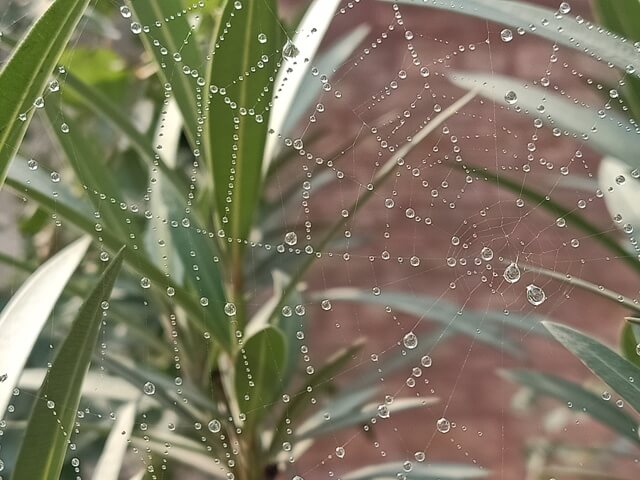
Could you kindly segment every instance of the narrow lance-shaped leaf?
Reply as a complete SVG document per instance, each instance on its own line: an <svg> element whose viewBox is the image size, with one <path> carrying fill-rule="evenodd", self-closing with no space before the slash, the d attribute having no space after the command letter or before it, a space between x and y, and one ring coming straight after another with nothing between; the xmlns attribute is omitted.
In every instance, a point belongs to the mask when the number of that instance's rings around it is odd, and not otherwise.
<svg viewBox="0 0 640 480"><path fill-rule="evenodd" d="M90 242L89 237L83 237L60 252L36 270L13 296L0 315L0 420L4 415L6 408L12 397L14 388L17 384L22 370L37 339L56 302L70 278L84 256Z"/></svg>
<svg viewBox="0 0 640 480"><path fill-rule="evenodd" d="M108 437L106 443L93 473L94 480L118 480L120 472L134 425L136 412L136 402L129 402L118 410L116 420Z"/></svg>
<svg viewBox="0 0 640 480"><path fill-rule="evenodd" d="M329 409L325 409L312 417L301 426L300 430L296 432L296 438L301 439L320 436L335 432L347 428L370 423L372 418L376 418L379 414L380 403L372 403L344 413L343 415L336 415ZM390 404L385 406L388 415L393 415L408 410L430 406L437 403L438 399L431 397L420 398L414 397L407 398L397 398ZM329 420L324 419L326 414L330 417Z"/></svg>
<svg viewBox="0 0 640 480"><path fill-rule="evenodd" d="M447 329L464 334L476 340L501 349L515 356L521 356L523 350L503 335L502 329L497 329L493 324L495 315L489 317L483 312L466 311L460 314L461 308L438 298L393 291L385 292L375 295L369 291L360 290L353 288L335 288L318 293L313 296L314 300L326 299L337 301L345 301L388 306L395 310L417 316L420 320L425 319L435 321L444 325ZM478 333L479 328L483 333Z"/></svg>
<svg viewBox="0 0 640 480"><path fill-rule="evenodd" d="M640 368L625 359L606 346L592 338L572 328L555 323L545 322L546 327L554 337L584 363L589 369L614 390L631 406L640 413Z"/></svg>
<svg viewBox="0 0 640 480"><path fill-rule="evenodd" d="M640 368L640 325L636 325L630 322L625 322L621 331L620 346L621 352L625 358Z"/></svg>
<svg viewBox="0 0 640 480"><path fill-rule="evenodd" d="M549 90L519 79L485 73L457 72L449 77L452 82L461 88L474 89L481 95L511 108L518 107L526 114L540 119L548 125L570 132L584 141L589 146L604 154L613 156L625 162L632 168L640 168L640 161L637 153L640 149L640 138L635 132L635 127L627 120L612 111L607 111L605 117L600 117L596 108L570 101ZM509 92L514 92L517 100L512 106L506 101L505 96ZM542 105L543 113L538 110Z"/></svg>
<svg viewBox="0 0 640 480"><path fill-rule="evenodd" d="M315 0L307 10L304 17L298 26L292 45L286 45L292 52L287 52L277 77L269 128L273 133L266 140L263 169L265 173L277 148L278 139L276 135L284 134L283 128L286 122L299 90L305 78L306 73L310 67L310 60L313 59L341 1L337 0Z"/></svg>
<svg viewBox="0 0 640 480"><path fill-rule="evenodd" d="M267 327L246 340L244 344L242 354L238 355L235 364L235 386L240 412L246 415L246 424L249 429L263 417L270 405L274 402L281 390L282 382L282 370L284 366L287 346L283 335L276 327Z"/></svg>
<svg viewBox="0 0 640 480"><path fill-rule="evenodd" d="M31 198L50 211L55 213L62 219L68 221L86 233L100 239L106 248L115 250L128 241L116 236L106 229L98 233L95 228L95 221L92 217L90 206L70 193L61 183L53 183L48 179L44 168L40 167L34 171L29 169L26 160L17 157L12 163L7 183L21 195ZM138 274L149 278L152 286L164 294L168 286L174 289L174 301L189 313L187 319L195 325L197 329L205 330L209 328L203 323L203 308L191 294L177 282L168 276L161 270L146 256L137 251L134 255L131 251L125 258L127 265ZM228 346L230 342L225 342L224 338L219 338L223 346Z"/></svg>
<svg viewBox="0 0 640 480"><path fill-rule="evenodd" d="M197 128L197 120L200 115L196 103L196 95L197 79L193 77L193 72L198 72L203 60L198 48L196 36L194 31L189 23L187 15L182 14L184 7L181 0L133 0L128 2L135 14L142 30L141 37L146 50L155 61L159 75L165 85L165 89L170 90L178 104L184 120L185 130L193 148L196 148ZM204 71L200 73L194 77L204 78ZM144 32L145 27L149 29L149 33ZM165 56L163 48L167 50Z"/></svg>
<svg viewBox="0 0 640 480"><path fill-rule="evenodd" d="M10 163L17 152L27 130L34 111L33 102L42 95L48 79L79 20L90 0L57 0L51 4L45 12L34 24L14 50L11 56L0 73L0 147L0 187L4 183Z"/></svg>
<svg viewBox="0 0 640 480"><path fill-rule="evenodd" d="M383 0L390 2L448 10L456 13L469 15L516 28L522 28L528 33L540 36L562 45L579 50L599 59L604 59L623 70L640 71L640 59L633 43L617 36L609 35L591 24L572 15L532 4L532 2L505 0ZM610 3L618 2L614 0Z"/></svg>
<svg viewBox="0 0 640 480"><path fill-rule="evenodd" d="M383 464L373 465L342 475L342 480L397 480L401 474L407 480L463 480L481 478L488 476L488 472L479 467L475 466L456 464L435 463L421 464L414 464L410 472L406 472L403 462L392 462Z"/></svg>
<svg viewBox="0 0 640 480"><path fill-rule="evenodd" d="M502 372L503 376L536 392L552 397L566 405L571 405L571 410L577 413L586 413L599 422L636 444L640 444L637 423L633 418L611 402L606 400L581 386L549 374L527 370L511 370Z"/></svg>
<svg viewBox="0 0 640 480"><path fill-rule="evenodd" d="M285 135L289 135L295 126L302 118L322 92L323 83L318 76L325 75L330 80L335 72L349 57L369 33L370 29L367 25L360 25L337 40L324 52L320 54L312 64L317 71L317 75L307 72L285 117L284 122L280 130ZM269 157L265 155L265 161L272 161ZM287 89L291 87L287 81Z"/></svg>
<svg viewBox="0 0 640 480"><path fill-rule="evenodd" d="M229 237L233 238L233 248L238 258L242 247L236 240L247 239L261 189L261 171L270 113L270 105L274 79L280 64L280 25L278 21L275 0L243 0L235 1L229 0L226 4L215 36L212 59L209 69L209 91L210 101L205 128L205 151L214 187L218 218Z"/></svg>
<svg viewBox="0 0 640 480"><path fill-rule="evenodd" d="M13 474L14 479L31 479L54 480L59 478L68 445L71 441L74 423L80 399L82 385L89 366L98 336L103 315L101 304L108 299L121 267L123 248L110 262L96 285L79 310L68 334L61 346L38 394L25 434Z"/></svg>

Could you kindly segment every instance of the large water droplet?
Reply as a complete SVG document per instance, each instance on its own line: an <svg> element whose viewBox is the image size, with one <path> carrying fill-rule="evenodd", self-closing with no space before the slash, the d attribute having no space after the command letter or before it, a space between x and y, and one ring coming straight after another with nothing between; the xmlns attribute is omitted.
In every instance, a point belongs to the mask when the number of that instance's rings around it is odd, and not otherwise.
<svg viewBox="0 0 640 480"><path fill-rule="evenodd" d="M296 233L291 231L292 232L287 232L285 235L284 240L287 245L292 246L296 245L297 241L297 237Z"/></svg>
<svg viewBox="0 0 640 480"><path fill-rule="evenodd" d="M156 390L156 389L155 385L151 382L146 382L143 387L143 390L146 395L154 395Z"/></svg>
<svg viewBox="0 0 640 480"><path fill-rule="evenodd" d="M408 332L403 338L403 343L406 348L410 349L414 349L418 344L418 339L416 335L412 332Z"/></svg>
<svg viewBox="0 0 640 480"><path fill-rule="evenodd" d="M537 306L542 304L546 299L546 295L542 288L533 284L527 285L527 299L532 305Z"/></svg>
<svg viewBox="0 0 640 480"><path fill-rule="evenodd" d="M437 430L441 433L447 433L450 431L450 427L451 427L450 423L446 418L442 417L442 418L438 419L436 423Z"/></svg>
<svg viewBox="0 0 640 480"><path fill-rule="evenodd" d="M503 275L505 281L512 284L517 282L520 280L521 274L520 270L517 264L512 262L505 269Z"/></svg>
<svg viewBox="0 0 640 480"><path fill-rule="evenodd" d="M511 105L515 104L518 100L516 92L515 92L511 90L507 92L506 92L504 97L506 102Z"/></svg>

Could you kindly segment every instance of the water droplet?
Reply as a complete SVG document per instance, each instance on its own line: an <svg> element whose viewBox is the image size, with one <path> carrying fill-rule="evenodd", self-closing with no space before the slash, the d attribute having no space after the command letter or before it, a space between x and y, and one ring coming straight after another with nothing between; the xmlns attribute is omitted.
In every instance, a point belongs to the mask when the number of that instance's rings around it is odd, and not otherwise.
<svg viewBox="0 0 640 480"><path fill-rule="evenodd" d="M293 58L297 57L300 52L299 51L299 50L291 40L288 40L284 46L282 52L284 57L287 58Z"/></svg>
<svg viewBox="0 0 640 480"><path fill-rule="evenodd" d="M291 231L292 232L287 232L285 235L284 240L287 245L292 246L296 245L297 241L297 235L296 233Z"/></svg>
<svg viewBox="0 0 640 480"><path fill-rule="evenodd" d="M209 301L207 297L201 297L200 300L200 305L204 307L208 306L209 302Z"/></svg>
<svg viewBox="0 0 640 480"><path fill-rule="evenodd" d="M416 256L412 256L410 259L410 265L414 267L418 267L420 264L420 258Z"/></svg>
<svg viewBox="0 0 640 480"><path fill-rule="evenodd" d="M389 410L387 406L383 404L380 404L377 409L377 413L380 418L389 418L390 414Z"/></svg>
<svg viewBox="0 0 640 480"><path fill-rule="evenodd" d="M426 368L431 367L432 363L432 358L428 355L424 355L421 359L421 365Z"/></svg>
<svg viewBox="0 0 640 480"><path fill-rule="evenodd" d="M55 171L52 171L50 174L50 178L52 182L57 183L59 182L61 178L59 173Z"/></svg>
<svg viewBox="0 0 640 480"><path fill-rule="evenodd" d="M518 100L516 92L515 92L511 90L507 92L506 93L504 97L506 102L511 105L515 104Z"/></svg>
<svg viewBox="0 0 640 480"><path fill-rule="evenodd" d="M220 431L221 429L221 424L219 420L215 419L212 419L208 424L208 428L212 433L216 433Z"/></svg>
<svg viewBox="0 0 640 480"><path fill-rule="evenodd" d="M559 8L559 12L563 14L567 14L571 11L571 7L569 3L564 1L560 4Z"/></svg>
<svg viewBox="0 0 640 480"><path fill-rule="evenodd" d="M27 163L28 168L31 170L36 170L38 167L38 163L36 160L32 159L30 159Z"/></svg>
<svg viewBox="0 0 640 480"><path fill-rule="evenodd" d="M517 282L520 280L521 274L520 270L517 264L512 262L505 269L503 275L505 281L512 284Z"/></svg>
<svg viewBox="0 0 640 480"><path fill-rule="evenodd" d="M332 306L330 300L326 299L323 299L321 303L321 308L326 311L331 310Z"/></svg>
<svg viewBox="0 0 640 480"><path fill-rule="evenodd" d="M418 344L418 339L416 335L412 332L408 332L403 338L403 344L406 348L411 349L415 349Z"/></svg>
<svg viewBox="0 0 640 480"><path fill-rule="evenodd" d="M7 380L8 376L6 373L0 375L0 383L1 383Z"/></svg>
<svg viewBox="0 0 640 480"><path fill-rule="evenodd" d="M136 35L141 33L142 31L142 27L140 23L136 22L132 22L130 26L132 33L136 34Z"/></svg>
<svg viewBox="0 0 640 480"><path fill-rule="evenodd" d="M131 16L131 12L128 6L121 6L119 10L120 10L120 13L123 18L130 18Z"/></svg>
<svg viewBox="0 0 640 480"><path fill-rule="evenodd" d="M546 295L542 288L539 287L534 284L527 285L527 299L532 305L537 306L542 304L546 299Z"/></svg>
<svg viewBox="0 0 640 480"><path fill-rule="evenodd" d="M429 69L425 66L420 69L420 75L423 77L428 77L430 73Z"/></svg>
<svg viewBox="0 0 640 480"><path fill-rule="evenodd" d="M345 454L346 453L344 448L340 446L335 449L336 455L339 458L344 458Z"/></svg>
<svg viewBox="0 0 640 480"><path fill-rule="evenodd" d="M236 307L234 303L226 303L224 309L225 314L228 316L232 316L236 314Z"/></svg>
<svg viewBox="0 0 640 480"><path fill-rule="evenodd" d="M145 383L143 387L143 390L146 395L154 395L156 390L156 389L155 385L151 382L149 382L149 381Z"/></svg>
<svg viewBox="0 0 640 480"><path fill-rule="evenodd" d="M513 33L510 29L506 29L506 28L502 30L500 34L501 40L504 42L508 42L512 41L513 37Z"/></svg>
<svg viewBox="0 0 640 480"><path fill-rule="evenodd" d="M408 30L405 33L405 38L410 41L411 40L414 38L414 35L412 31Z"/></svg>
<svg viewBox="0 0 640 480"><path fill-rule="evenodd" d="M257 38L259 42L259 43L264 44L266 43L268 39L266 35L264 33L260 33Z"/></svg>
<svg viewBox="0 0 640 480"><path fill-rule="evenodd" d="M484 246L481 250L480 254L482 259L486 261L490 261L493 259L494 253L492 249L488 247Z"/></svg>
<svg viewBox="0 0 640 480"><path fill-rule="evenodd" d="M234 8L237 10L241 10L243 5L242 6L242 2L239 0L235 0L234 4Z"/></svg>
<svg viewBox="0 0 640 480"><path fill-rule="evenodd" d="M147 277L142 277L140 281L140 284L142 288L146 289L150 288L151 284L150 279Z"/></svg>
<svg viewBox="0 0 640 480"><path fill-rule="evenodd" d="M442 418L438 419L436 423L437 430L441 433L447 433L450 431L450 427L451 427L450 423L446 418L442 417Z"/></svg>
<svg viewBox="0 0 640 480"><path fill-rule="evenodd" d="M102 251L101 253L100 251L99 257L101 261L105 262L109 261L110 257L108 252L104 251Z"/></svg>

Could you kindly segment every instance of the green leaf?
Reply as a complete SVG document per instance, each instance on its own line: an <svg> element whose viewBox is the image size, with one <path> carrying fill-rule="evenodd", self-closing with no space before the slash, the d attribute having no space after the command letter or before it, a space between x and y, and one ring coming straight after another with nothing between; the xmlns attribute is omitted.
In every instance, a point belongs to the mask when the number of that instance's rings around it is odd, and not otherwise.
<svg viewBox="0 0 640 480"><path fill-rule="evenodd" d="M321 299L328 299L334 301L345 301L388 306L394 310L410 314L422 319L429 319L440 323L456 332L464 334L475 340L485 343L495 348L501 349L515 356L521 356L523 352L522 348L508 339L503 333L501 329L492 324L497 315L486 316L485 312L466 310L460 314L462 308L438 298L395 291L384 291L375 296L372 292L350 288L336 288L314 294L312 298L317 301ZM539 320L533 319L531 325L531 330L535 330L535 324ZM477 333L480 328L481 333Z"/></svg>
<svg viewBox="0 0 640 480"><path fill-rule="evenodd" d="M260 331L245 341L244 346L235 363L235 390L240 412L246 415L246 428L250 429L254 425L264 416L281 391L282 385L282 373L285 363L287 347L284 336L279 329L270 326Z"/></svg>
<svg viewBox="0 0 640 480"><path fill-rule="evenodd" d="M16 157L11 166L7 183L21 195L31 198L50 211L55 212L58 217L67 220L83 231L101 241L107 249L116 250L121 245L126 244L126 240L113 235L111 231L105 230L98 233L95 229L95 221L92 217L92 209L81 200L76 198L60 183L52 183L44 168L40 167L35 171L31 171L23 159ZM126 264L141 276L147 276L151 281L151 286L164 295L168 286L175 289L174 301L188 312L187 318L194 326L202 331L210 328L203 321L203 308L186 289L169 277L140 251L130 252L126 255ZM217 338L225 348L229 343L225 341L225 338Z"/></svg>
<svg viewBox="0 0 640 480"><path fill-rule="evenodd" d="M31 479L54 480L59 478L70 437L74 428L74 423L80 399L82 385L91 360L103 318L101 304L108 299L121 267L123 248L110 262L96 285L79 310L70 330L59 350L40 390L27 426L24 439L18 456L12 478L16 479Z"/></svg>
<svg viewBox="0 0 640 480"><path fill-rule="evenodd" d="M635 128L628 120L611 111L607 111L604 118L599 117L597 109L577 102L571 102L550 90L519 79L484 73L458 72L449 76L450 80L459 87L467 89L476 89L483 96L507 106L511 109L519 107L522 113L539 118L547 124L570 132L589 146L606 155L610 155L623 161L633 168L640 168L640 159L637 154L640 149L640 138L635 132ZM505 94L510 91L516 92L517 102L512 106L505 101ZM613 38L602 34L598 34L603 40ZM545 111L541 114L537 108L542 105ZM594 126L597 131L591 131Z"/></svg>
<svg viewBox="0 0 640 480"><path fill-rule="evenodd" d="M83 383L82 390L82 396L91 398L112 400L120 402L130 402L140 397L140 389L135 387L120 377L108 375L103 372L98 372L90 370L87 374ZM23 370L19 380L18 387L27 391L36 392L41 388L47 373L47 369L43 368L28 368Z"/></svg>
<svg viewBox="0 0 640 480"><path fill-rule="evenodd" d="M288 110L280 130L283 135L289 135L300 120L322 93L323 82L318 77L325 74L330 81L333 75L352 54L368 34L371 29L366 25L359 25L333 43L326 52L319 55L317 60L313 64L319 73L315 75L307 72L297 91L296 95ZM292 86L287 81L287 90ZM266 159L270 158L265 154Z"/></svg>
<svg viewBox="0 0 640 480"><path fill-rule="evenodd" d="M619 34L623 37L635 42L640 40L640 2L637 0L592 0L591 4L594 15L598 22L610 31ZM636 119L640 118L640 79L633 75L626 75L624 84L619 87L622 91L624 100L628 104Z"/></svg>
<svg viewBox="0 0 640 480"><path fill-rule="evenodd" d="M509 0L431 0L427 2L423 0L397 0L397 3L443 9L484 19L489 21L506 25L512 28L522 28L528 33L540 36L562 45L579 50L595 57L604 59L623 70L630 66L634 67L634 71L640 71L640 61L632 42L627 41L622 38L601 32L598 28L594 28L592 23L584 21L579 22L573 15L557 15L557 11L524 2ZM530 25L536 26L533 30ZM383 0L389 2L394 0ZM612 0L611 3L619 1Z"/></svg>
<svg viewBox="0 0 640 480"><path fill-rule="evenodd" d="M624 222L613 222L623 233L631 241L640 241L640 211L637 206L640 199L640 181L631 174L629 166L613 157L603 157L600 162L597 175L598 185L603 194L606 206L612 218L619 215ZM623 232L629 224L634 230L630 233ZM631 253L628 255L637 262L637 256ZM620 177L625 179L624 183L618 181ZM628 252L633 252L631 245Z"/></svg>
<svg viewBox="0 0 640 480"><path fill-rule="evenodd" d="M186 14L181 14L184 8L181 0L130 0L128 2L138 21L143 27L143 31L140 36L147 52L154 59L157 66L159 75L165 85L170 85L170 90L180 108L184 122L185 130L193 148L197 148L196 141L197 135L197 123L202 114L197 107L196 99L197 83L196 77L204 77L203 71L194 78L193 73L197 72L204 60L198 48L196 36L193 31ZM183 68L189 68L190 75L184 73ZM144 27L149 27L149 33L144 33ZM163 55L163 49L167 49L167 54Z"/></svg>
<svg viewBox="0 0 640 480"><path fill-rule="evenodd" d="M639 344L640 346L640 326L629 322L625 322L621 331L620 346L621 352L625 358L638 367L640 367L640 357L639 353L640 349Z"/></svg>
<svg viewBox="0 0 640 480"><path fill-rule="evenodd" d="M27 279L13 296L0 315L0 385L0 419L4 416L5 410L13 395L13 389L17 385L21 372L42 329L61 293L85 254L91 239L83 237L61 251L41 266Z"/></svg>
<svg viewBox="0 0 640 480"><path fill-rule="evenodd" d="M74 172L77 180L85 189L95 211L100 213L100 219L95 219L104 229L108 229L120 238L127 238L128 234L138 232L131 232L131 225L126 220L131 217L130 213L121 209L119 204L123 202L124 197L115 181L113 174L109 169L100 147L86 137L80 126L75 123L73 119L65 116L64 121L70 129L67 133L62 132L59 125L61 122L60 117L61 105L59 101L54 100L47 103L45 107L46 116L49 121L51 136L58 142Z"/></svg>
<svg viewBox="0 0 640 480"><path fill-rule="evenodd" d="M413 463L413 467L409 473L404 469L403 462L393 462L383 464L373 465L342 475L342 480L397 480L401 474L407 480L463 480L481 478L488 476L488 472L479 467L455 464L437 463L421 464Z"/></svg>
<svg viewBox="0 0 640 480"><path fill-rule="evenodd" d="M347 411L342 414L337 414L330 408L326 408L314 415L305 422L296 433L296 439L302 439L320 436L335 432L342 429L370 423L372 418L377 418L379 403L365 405L361 408ZM390 404L387 407L389 414L393 415L403 411L430 406L438 402L438 399L431 397L420 398L414 397L408 398L397 398ZM329 416L329 420L324 419L327 413ZM378 421L384 421L384 419L378 419Z"/></svg>
<svg viewBox="0 0 640 480"><path fill-rule="evenodd" d="M640 369L630 362L594 339L570 327L554 323L544 322L545 327L551 332L553 336L584 363L589 369L614 390L637 411L640 412Z"/></svg>
<svg viewBox="0 0 640 480"><path fill-rule="evenodd" d="M296 97L305 79L306 74L325 34L340 4L340 0L314 0L305 13L304 17L296 29L296 33L293 39L293 44L299 53L292 57L285 57L275 82L276 87L269 123L269 131L272 132L266 140L264 156L265 162L263 166L265 173L278 147L278 135L286 135L285 124L292 108L297 102Z"/></svg>
<svg viewBox="0 0 640 480"><path fill-rule="evenodd" d="M112 101L99 90L76 77L71 71L67 71L65 78L65 87L83 101L89 109L102 118L123 135L151 168L157 167L170 178L178 176L179 172L169 168L156 152L148 138L136 128L126 113L114 105Z"/></svg>
<svg viewBox="0 0 640 480"><path fill-rule="evenodd" d="M134 425L136 413L136 402L130 402L119 409L116 414L116 420L108 437L103 450L93 472L93 479L98 480L118 480L122 466Z"/></svg>
<svg viewBox="0 0 640 480"><path fill-rule="evenodd" d="M638 434L638 424L632 417L613 404L581 386L550 374L528 370L511 370L502 372L502 375L508 379L531 389L535 392L552 397L566 405L571 403L571 411L578 413L586 413L599 422L636 444L640 444L640 438Z"/></svg>
<svg viewBox="0 0 640 480"><path fill-rule="evenodd" d="M226 231L226 235L233 239L232 248L237 264L240 260L242 245L239 241L248 238L261 188L261 172L270 111L273 82L280 60L280 26L278 22L275 0L248 1L242 0L242 7L238 9L234 0L227 0L215 37L212 60L209 69L209 91L213 90L205 127L205 151L213 182L219 220Z"/></svg>
<svg viewBox="0 0 640 480"><path fill-rule="evenodd" d="M53 2L40 18L36 21L26 35L16 47L0 73L0 110L0 187L4 184L9 166L24 137L35 109L32 104L38 97L42 95L48 79L79 20L90 0L58 0ZM26 118L22 121L19 116L26 113Z"/></svg>

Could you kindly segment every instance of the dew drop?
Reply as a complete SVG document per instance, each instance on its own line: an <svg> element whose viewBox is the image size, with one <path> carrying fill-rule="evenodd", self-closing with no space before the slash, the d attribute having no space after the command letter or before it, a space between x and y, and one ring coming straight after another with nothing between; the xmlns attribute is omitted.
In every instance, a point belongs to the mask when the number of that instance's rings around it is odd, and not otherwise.
<svg viewBox="0 0 640 480"><path fill-rule="evenodd" d="M450 430L450 426L451 428L450 421L443 417L439 419L438 419L436 423L437 430L441 433L448 433Z"/></svg>
<svg viewBox="0 0 640 480"><path fill-rule="evenodd" d="M546 295L542 288L539 287L534 284L527 285L527 299L532 305L537 306L541 305L546 299Z"/></svg>
<svg viewBox="0 0 640 480"><path fill-rule="evenodd" d="M156 389L155 385L151 382L146 382L143 387L143 390L145 394L150 396L155 394Z"/></svg>
<svg viewBox="0 0 640 480"><path fill-rule="evenodd" d="M506 282L512 284L517 282L520 280L521 274L520 270L517 264L512 262L505 269L503 276Z"/></svg>
<svg viewBox="0 0 640 480"><path fill-rule="evenodd" d="M236 314L236 307L234 303L226 303L224 307L224 311L227 316L232 316Z"/></svg>
<svg viewBox="0 0 640 480"><path fill-rule="evenodd" d="M515 92L511 90L507 92L506 93L504 97L504 98L507 103L511 105L515 104L518 100L516 92Z"/></svg>
<svg viewBox="0 0 640 480"><path fill-rule="evenodd" d="M416 335L412 332L408 332L403 338L403 344L406 348L411 349L415 349L418 344L418 339Z"/></svg>

